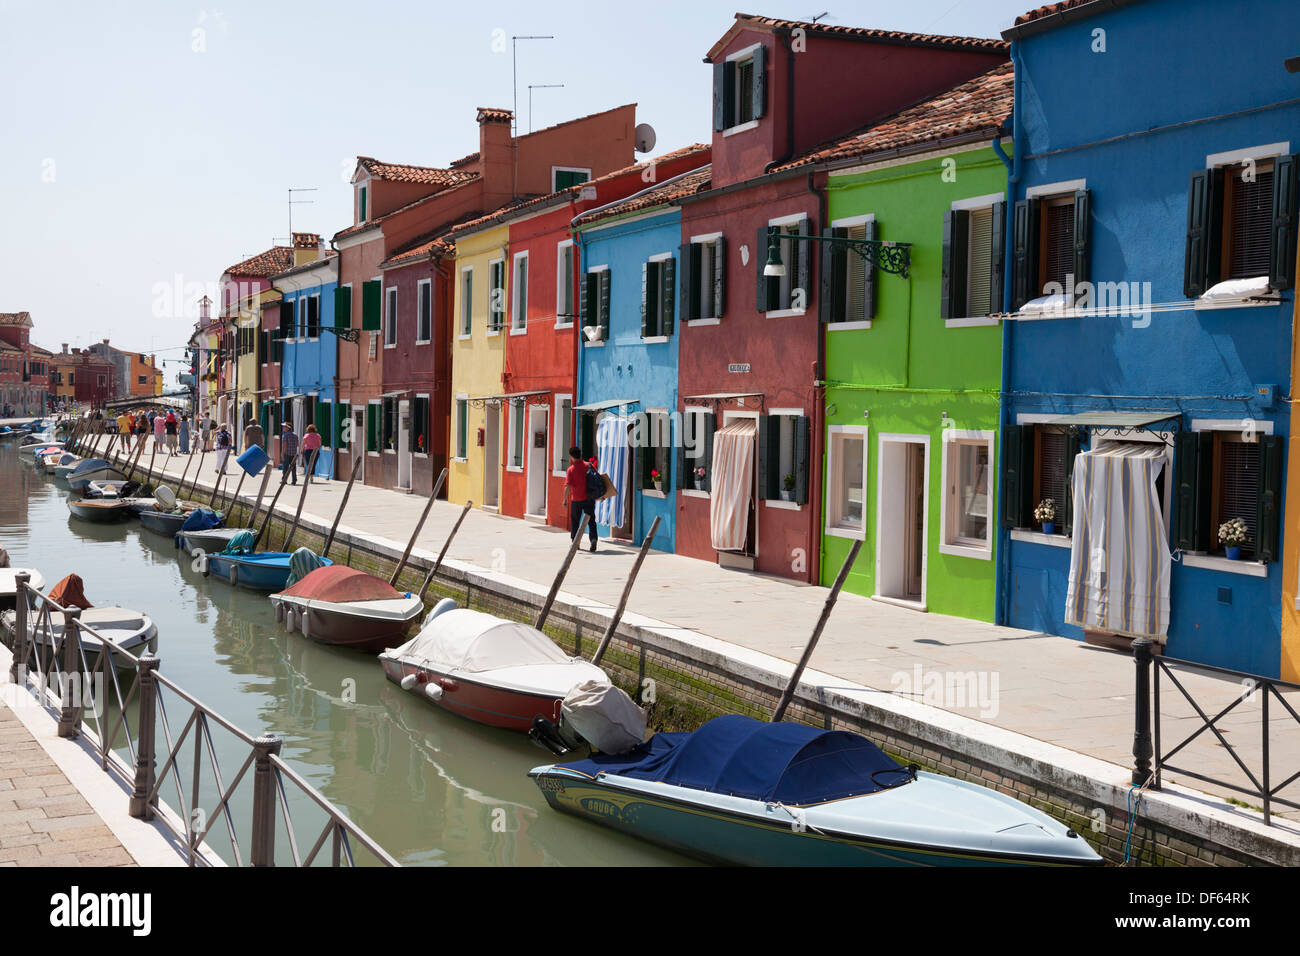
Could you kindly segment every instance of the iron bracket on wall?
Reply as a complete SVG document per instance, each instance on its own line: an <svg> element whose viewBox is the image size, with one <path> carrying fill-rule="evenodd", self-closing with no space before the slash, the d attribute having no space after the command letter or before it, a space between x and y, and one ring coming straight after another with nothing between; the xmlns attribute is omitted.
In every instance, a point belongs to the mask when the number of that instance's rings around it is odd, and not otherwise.
<svg viewBox="0 0 1300 956"><path fill-rule="evenodd" d="M854 252L862 258L884 272L905 278L909 277L911 244L886 240L872 240L805 234L793 234L774 232L769 239L768 265L781 265L779 242L784 241L804 241L840 246Z"/></svg>

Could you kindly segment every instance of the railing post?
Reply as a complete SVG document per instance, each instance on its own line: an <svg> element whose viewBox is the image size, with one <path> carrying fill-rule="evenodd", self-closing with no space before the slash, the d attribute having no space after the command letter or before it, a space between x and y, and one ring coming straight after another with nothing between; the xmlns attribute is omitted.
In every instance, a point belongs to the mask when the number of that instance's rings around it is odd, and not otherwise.
<svg viewBox="0 0 1300 956"><path fill-rule="evenodd" d="M82 714L80 680L81 674L79 620L81 608L69 608L64 611L63 656L61 669L60 694L61 711L57 731L59 738L71 738L77 736ZM77 685L74 691L74 680Z"/></svg>
<svg viewBox="0 0 1300 956"><path fill-rule="evenodd" d="M1141 786L1146 784L1151 775L1151 760L1153 752L1151 726L1150 672L1152 661L1152 641L1148 638L1140 637L1131 642L1136 666L1135 703L1135 727L1133 744L1134 768L1131 780L1134 785Z"/></svg>
<svg viewBox="0 0 1300 956"><path fill-rule="evenodd" d="M27 572L21 571L15 574L16 587L15 592L16 601L15 610L15 639L10 674L13 683L25 685L26 677L25 671L28 654L28 608L29 602L28 589L31 575Z"/></svg>
<svg viewBox="0 0 1300 956"><path fill-rule="evenodd" d="M147 653L138 658L139 686L139 701L137 719L137 739L135 775L129 805L129 812L132 817L151 821L155 816L150 796L155 786L155 736L157 701L156 672L160 664L160 658Z"/></svg>
<svg viewBox="0 0 1300 956"><path fill-rule="evenodd" d="M279 754L282 743L280 738L266 733L254 741L255 752L253 789L252 832L250 863L253 867L274 867L276 790L271 757Z"/></svg>

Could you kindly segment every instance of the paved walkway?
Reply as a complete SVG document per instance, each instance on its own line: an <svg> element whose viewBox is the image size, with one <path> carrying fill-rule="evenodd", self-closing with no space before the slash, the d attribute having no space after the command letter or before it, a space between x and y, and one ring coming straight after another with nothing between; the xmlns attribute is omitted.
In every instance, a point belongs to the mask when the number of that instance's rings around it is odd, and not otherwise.
<svg viewBox="0 0 1300 956"><path fill-rule="evenodd" d="M57 766L34 736L5 704L0 703L0 867L35 866L112 866L135 865L135 861L96 812Z"/></svg>
<svg viewBox="0 0 1300 956"><path fill-rule="evenodd" d="M1125 767L1132 766L1134 667L1131 657L1064 638L911 610L844 593L809 664L812 669L886 692L906 693L929 704ZM824 602L826 589L762 575L725 570L714 564L671 554L650 552L630 599L627 611L790 662L797 662ZM447 557L548 588L568 546L568 535L560 530L474 508L467 517ZM424 498L356 484L340 528L360 535L385 537L403 548L425 503ZM603 541L597 554L581 548L563 586L576 603L615 605L636 551ZM1246 701L1218 724L1256 776L1262 767L1259 701ZM1300 769L1300 728L1275 701L1269 710L1274 785ZM1204 774L1249 785L1227 750L1207 731L1174 761ZM1178 676L1207 714L1216 714L1242 692L1238 682L1197 670L1181 669ZM1195 712L1166 680L1162 684L1163 748L1166 752L1197 728ZM460 512L460 505L437 503L417 543L416 555L435 556ZM342 497L345 481L313 483L305 501L304 516L328 527ZM288 487L276 509L292 515L300 488ZM211 487L214 477L213 455L207 455L200 482ZM1167 771L1166 780L1205 790L1207 786ZM185 459L167 461L165 474L179 477ZM255 498L258 481L248 479L241 498ZM1300 803L1300 782L1281 793ZM1292 707L1300 712L1300 694L1287 695ZM935 685L957 687L957 692L935 693ZM154 474L165 469L159 458Z"/></svg>

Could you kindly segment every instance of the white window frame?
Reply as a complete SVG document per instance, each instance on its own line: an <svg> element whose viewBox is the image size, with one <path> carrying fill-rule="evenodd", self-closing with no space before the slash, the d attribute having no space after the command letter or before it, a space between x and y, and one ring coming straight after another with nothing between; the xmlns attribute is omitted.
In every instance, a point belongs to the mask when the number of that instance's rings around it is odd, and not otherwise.
<svg viewBox="0 0 1300 956"><path fill-rule="evenodd" d="M458 340L466 340L472 338L473 322L473 305L474 265L469 265L461 267L458 294L460 305L460 320Z"/></svg>
<svg viewBox="0 0 1300 956"><path fill-rule="evenodd" d="M575 323L574 317L577 304L573 286L577 262L576 247L572 238L557 243L556 266L556 304L555 329L572 328ZM565 278L563 266L566 249L571 251L572 255L570 274ZM568 318L562 317L564 312L570 313ZM567 304L562 299L566 296L570 300Z"/></svg>
<svg viewBox="0 0 1300 956"><path fill-rule="evenodd" d="M828 427L827 442L826 515L825 533L831 536L850 539L866 540L867 512L870 448L870 427L866 425L832 425ZM862 478L863 482L862 527L857 529L846 527L838 520L839 483L843 469L839 467L839 447L845 439L840 436L862 439Z"/></svg>
<svg viewBox="0 0 1300 956"><path fill-rule="evenodd" d="M797 463L795 459L797 452L797 419L804 416L804 408L770 408L767 417L780 419L776 426L781 430L778 442L782 453L785 449L785 429L789 427L790 447L789 474L795 474L797 482ZM802 511L804 506L795 501L787 501L781 498L764 500L764 507L781 510ZM785 467L783 465L777 469L781 473L780 490L784 490Z"/></svg>
<svg viewBox="0 0 1300 956"><path fill-rule="evenodd" d="M569 454L569 448L573 443L572 420L572 409L573 395L569 393L558 393L553 395L553 426L555 430L552 439L553 452L552 473L553 477L566 477ZM563 425L566 421L570 429L568 442L563 440ZM564 403L567 399L570 405L569 416L564 416Z"/></svg>
<svg viewBox="0 0 1300 956"><path fill-rule="evenodd" d="M522 283L523 289L520 296L520 269L522 261L526 276L529 271L529 251L523 251L514 254L512 261L509 328L511 335L524 335L527 331L527 313L530 284L529 278L525 278Z"/></svg>
<svg viewBox="0 0 1300 956"><path fill-rule="evenodd" d="M809 216L805 211L795 214L768 219L768 227L787 227L808 220ZM776 309L767 311L764 315L768 318L778 318L800 316L805 315L807 311L806 307L801 309ZM791 295L795 287L791 284L797 279L797 274L791 275L791 269L787 267L786 276L782 278L788 283ZM761 259L765 259L767 252L766 248L755 252L755 256ZM800 255L804 256L809 253L809 249L800 247ZM810 290L806 290L805 302L807 301ZM810 283L814 281L810 268Z"/></svg>
<svg viewBox="0 0 1300 956"><path fill-rule="evenodd" d="M1204 568L1249 576L1268 577L1269 563L1256 560L1231 560L1216 554L1182 551L1180 557L1183 566ZM1190 428L1194 432L1231 432L1244 433L1249 428L1256 437L1274 435L1274 422L1270 420L1237 417L1230 419L1192 419ZM1172 450L1166 455L1166 477L1172 469ZM1213 486L1210 493L1217 494L1219 489ZM1165 516L1168 531L1169 516ZM1300 599L1296 606L1300 610Z"/></svg>
<svg viewBox="0 0 1300 956"><path fill-rule="evenodd" d="M527 416L528 404L524 398L505 400L507 411L505 424L507 432L506 453L504 464L506 472L523 473L524 469L525 453L527 449L527 433L528 427ZM522 418L520 437L524 444L524 448L516 449L514 419L517 410ZM519 454L520 465L511 464L517 450Z"/></svg>
<svg viewBox="0 0 1300 956"><path fill-rule="evenodd" d="M583 348L602 348L607 344L607 340L593 341L587 340L585 335L580 335L580 340ZM584 280L587 275L611 271L608 263L604 264L589 266L583 275ZM599 316L600 310L599 295L597 292L596 300L594 307L597 319L596 326L600 327ZM609 324L611 339L613 336L613 324L612 315L613 301L610 304L611 312ZM596 287L599 289L599 282Z"/></svg>
<svg viewBox="0 0 1300 956"><path fill-rule="evenodd" d="M1004 193L995 193L952 201L950 208L953 211L973 212L993 208L996 204L1007 201ZM945 319L945 328L984 327L999 325L1002 320L986 316L967 316ZM967 277L970 272L970 239L968 231L967 240ZM998 313L1002 311L1002 304L990 301L990 312ZM969 281L962 301L968 305L969 295Z"/></svg>
<svg viewBox="0 0 1300 956"><path fill-rule="evenodd" d="M507 271L505 267L505 259L503 255L488 261L488 305L485 328L487 337L494 337L500 334L502 330L509 327L508 322L509 311L508 304L509 289ZM501 275L502 305L502 313L503 323L501 327L496 329L492 329L493 305L493 293L492 278L494 266L499 266Z"/></svg>
<svg viewBox="0 0 1300 956"><path fill-rule="evenodd" d="M942 492L940 498L940 553L991 561L993 554L993 539L996 511L993 476L997 461L995 454L995 432L991 430L967 430L945 429L942 433ZM986 500L989 511L984 545L978 545L970 539L960 538L954 530L959 511L959 503L956 498L958 489L954 486L957 476L954 470L960 465L959 446L977 446L984 443L988 453L988 467L986 471Z"/></svg>
<svg viewBox="0 0 1300 956"><path fill-rule="evenodd" d="M702 421L697 425L693 424L689 426L692 430L692 435L698 433L702 440L703 428L703 416L714 412L712 406L684 405L679 427L683 430L680 439L684 443L688 428L687 419L693 416L700 416ZM709 491L688 487L685 476L681 475L678 482L680 494L684 496L708 499L712 496ZM702 461L702 454L700 458L685 458L687 469L692 471ZM712 466L712 462L708 462L706 466L706 472Z"/></svg>
<svg viewBox="0 0 1300 956"><path fill-rule="evenodd" d="M397 334L396 319L398 291L398 286L392 285L385 288L383 325L384 331L384 349L397 348Z"/></svg>
<svg viewBox="0 0 1300 956"><path fill-rule="evenodd" d="M576 172L583 173L587 176L584 184L591 181L592 177L592 168L561 166L551 166L551 193L557 192L559 188L556 184L557 180L557 173L562 172Z"/></svg>
<svg viewBox="0 0 1300 956"><path fill-rule="evenodd" d="M413 440L410 446L412 456L416 458L422 458L427 459L430 453L426 443L426 451L422 452L416 451ZM416 393L413 399L425 399L426 403L426 408L431 413L432 409L431 400L431 396L427 393ZM413 417L415 408L415 402L411 401L410 412ZM424 424L427 432L430 423L427 420ZM400 416L399 418L399 433L400 431Z"/></svg>
<svg viewBox="0 0 1300 956"><path fill-rule="evenodd" d="M705 234L691 236L688 242L692 245L706 245L712 247L713 269L712 275L716 275L719 248L718 243L724 236L724 232L718 231ZM687 320L685 324L690 327L715 325L720 324L722 316L711 315ZM706 295L704 282L700 279L701 308L706 300L711 312L715 301L711 289Z"/></svg>
<svg viewBox="0 0 1300 956"><path fill-rule="evenodd" d="M873 320L869 318L860 321L830 322L825 324L824 328L829 332L836 331L857 331L868 330L872 328ZM876 217L874 213L867 214L833 220L830 224L830 228L850 228L876 222ZM846 270L846 308L848 291L847 274ZM822 249L823 254L827 249Z"/></svg>
<svg viewBox="0 0 1300 956"><path fill-rule="evenodd" d="M429 345L432 339L433 317L432 279L421 279L416 282L416 345ZM421 302L421 297L427 294L428 298L429 310L429 338L420 338L420 326L421 318L420 314Z"/></svg>
<svg viewBox="0 0 1300 956"><path fill-rule="evenodd" d="M367 448L366 453L367 457L372 457L379 458L384 450L383 447L383 403L382 398L369 400L366 402L366 406L376 406L377 410L375 419L377 424L376 431L376 436L378 447L378 451L372 451ZM363 435L363 446L365 439Z"/></svg>
<svg viewBox="0 0 1300 956"><path fill-rule="evenodd" d="M740 62L749 59L753 59L755 52L763 44L755 43L731 54L726 57L725 61L730 69L738 71ZM761 122L757 118L746 121L738 122L722 131L722 135L725 137L757 128ZM733 79L733 88L736 99L733 105L732 115L738 120L740 115L740 83Z"/></svg>
<svg viewBox="0 0 1300 956"><path fill-rule="evenodd" d="M459 393L454 396L453 408L455 435L455 441L459 444L461 434L459 426L459 418L460 408L464 406L465 418L464 447L457 449L459 454L453 454L453 460L459 462L468 462L469 437L470 423L468 393Z"/></svg>

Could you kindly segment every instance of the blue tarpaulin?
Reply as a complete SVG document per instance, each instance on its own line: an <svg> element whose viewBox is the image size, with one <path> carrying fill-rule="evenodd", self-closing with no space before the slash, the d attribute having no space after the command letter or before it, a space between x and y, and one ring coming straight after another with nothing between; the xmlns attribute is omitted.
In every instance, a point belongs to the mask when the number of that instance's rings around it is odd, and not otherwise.
<svg viewBox="0 0 1300 956"><path fill-rule="evenodd" d="M225 519L217 512L204 508L197 508L188 516L181 526L181 531L202 531L220 527Z"/></svg>
<svg viewBox="0 0 1300 956"><path fill-rule="evenodd" d="M858 735L842 731L827 731L794 723L768 723L737 715L724 715L706 723L694 733L660 733L625 755L601 755L561 766L592 778L603 772L721 794L793 805L806 805L876 792L904 781L906 771L871 742Z"/></svg>

